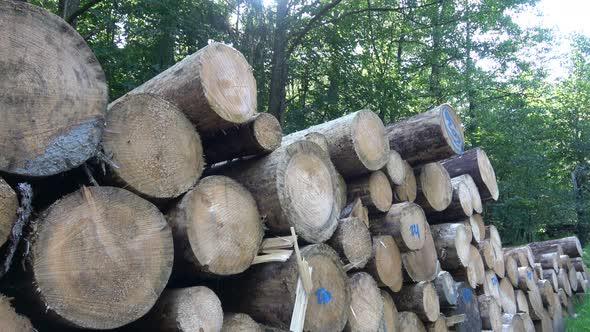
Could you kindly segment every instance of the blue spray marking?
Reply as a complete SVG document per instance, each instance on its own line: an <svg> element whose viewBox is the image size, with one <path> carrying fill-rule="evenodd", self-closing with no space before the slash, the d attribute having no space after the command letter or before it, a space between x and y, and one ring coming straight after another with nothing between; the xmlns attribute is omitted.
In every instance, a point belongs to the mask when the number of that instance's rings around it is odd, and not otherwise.
<svg viewBox="0 0 590 332"><path fill-rule="evenodd" d="M529 280L532 280L532 272L531 271L527 271L527 276Z"/></svg>
<svg viewBox="0 0 590 332"><path fill-rule="evenodd" d="M449 134L453 150L458 154L463 154L464 150L464 141L460 133L459 129L456 128L449 109L446 105L442 107L442 112L445 131Z"/></svg>
<svg viewBox="0 0 590 332"><path fill-rule="evenodd" d="M499 283L497 278L495 277L497 276L493 276L491 280L493 285L495 285L499 290Z"/></svg>
<svg viewBox="0 0 590 332"><path fill-rule="evenodd" d="M387 329L385 319L382 320L383 332L387 332Z"/></svg>
<svg viewBox="0 0 590 332"><path fill-rule="evenodd" d="M471 294L472 296L471 290L467 288L463 288L462 293L463 301L467 303L470 303L471 301Z"/></svg>
<svg viewBox="0 0 590 332"><path fill-rule="evenodd" d="M411 227L410 228L411 234L410 234L412 237L417 236L419 240L420 238L421 240L420 229L418 224L413 224L409 226Z"/></svg>
<svg viewBox="0 0 590 332"><path fill-rule="evenodd" d="M331 293L324 288L322 288L324 287L320 288L316 291L317 301L318 304L329 304L331 301Z"/></svg>

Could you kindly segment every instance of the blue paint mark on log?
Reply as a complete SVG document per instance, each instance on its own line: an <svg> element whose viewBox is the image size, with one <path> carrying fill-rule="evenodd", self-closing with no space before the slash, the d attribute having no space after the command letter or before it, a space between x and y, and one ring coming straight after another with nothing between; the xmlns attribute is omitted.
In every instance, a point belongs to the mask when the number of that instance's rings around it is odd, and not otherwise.
<svg viewBox="0 0 590 332"><path fill-rule="evenodd" d="M320 304L329 304L331 301L331 293L324 288L322 288L324 287L320 288L316 291L317 303Z"/></svg>
<svg viewBox="0 0 590 332"><path fill-rule="evenodd" d="M442 108L442 114L444 126L446 132L450 139L451 146L457 154L463 154L464 150L464 141L460 132L461 128L456 128L455 124L451 115L451 110L448 106L444 105Z"/></svg>
<svg viewBox="0 0 590 332"><path fill-rule="evenodd" d="M471 290L467 288L463 288L462 293L463 300L464 302L469 303L471 302L471 298L472 294Z"/></svg>
<svg viewBox="0 0 590 332"><path fill-rule="evenodd" d="M532 272L531 271L527 271L527 278L530 280L532 280Z"/></svg>
<svg viewBox="0 0 590 332"><path fill-rule="evenodd" d="M417 236L419 240L421 238L419 225L417 224L412 224L411 226L410 224L410 228L411 234L409 234L413 237Z"/></svg>

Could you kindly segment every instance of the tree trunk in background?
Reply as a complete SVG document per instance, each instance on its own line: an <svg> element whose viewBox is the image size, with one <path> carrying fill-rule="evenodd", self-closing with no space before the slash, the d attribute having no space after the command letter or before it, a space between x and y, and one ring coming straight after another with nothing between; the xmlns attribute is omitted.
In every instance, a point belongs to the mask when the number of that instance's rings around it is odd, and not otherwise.
<svg viewBox="0 0 590 332"><path fill-rule="evenodd" d="M271 66L271 79L269 99L269 112L273 114L282 124L285 106L286 87L288 73L287 62L287 18L289 9L288 0L278 0L277 5L272 59Z"/></svg>
<svg viewBox="0 0 590 332"><path fill-rule="evenodd" d="M586 217L585 204L586 198L584 194L584 187L587 182L588 178L588 169L584 165L578 164L575 168L571 174L572 178L572 182L574 194L574 200L576 213L578 221L577 221L575 233L583 244L587 243L588 237L588 228L586 222Z"/></svg>
<svg viewBox="0 0 590 332"><path fill-rule="evenodd" d="M441 19L443 7L443 0L439 0L432 20L432 34L431 32L432 41L431 70L429 92L431 96L434 100L434 104L439 104L443 103L442 93L440 81L441 77L441 48L442 38L443 40L442 32Z"/></svg>
<svg viewBox="0 0 590 332"><path fill-rule="evenodd" d="M65 20L67 20L73 13L77 11L80 5L80 0L59 0L58 9L60 17L61 17ZM74 28L76 27L76 21L75 19L69 24Z"/></svg>

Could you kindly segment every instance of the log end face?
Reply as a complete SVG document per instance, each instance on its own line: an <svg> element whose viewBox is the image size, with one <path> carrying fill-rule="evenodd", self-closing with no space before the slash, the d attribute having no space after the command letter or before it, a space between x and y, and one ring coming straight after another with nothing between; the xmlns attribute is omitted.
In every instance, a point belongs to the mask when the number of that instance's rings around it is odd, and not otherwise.
<svg viewBox="0 0 590 332"><path fill-rule="evenodd" d="M406 169L404 162L399 153L394 150L390 150L388 161L383 169L393 186L394 185L402 185L406 177L405 173Z"/></svg>
<svg viewBox="0 0 590 332"><path fill-rule="evenodd" d="M398 325L398 312L394 302L391 296L388 292L384 290L380 290L384 305L383 311L383 325L380 330L380 332L397 332L399 328Z"/></svg>
<svg viewBox="0 0 590 332"><path fill-rule="evenodd" d="M499 191L496 177L495 172L487 155L483 149L479 148L477 150L477 161L481 176L484 183L489 194L493 200L497 200L499 196Z"/></svg>
<svg viewBox="0 0 590 332"><path fill-rule="evenodd" d="M381 119L373 112L369 110L362 110L356 113L351 129L352 140L358 157L367 170L374 171L378 170L384 167L388 161L390 149L389 142L386 138L385 132L385 128Z"/></svg>
<svg viewBox="0 0 590 332"><path fill-rule="evenodd" d="M431 282L424 282L423 291L422 296L423 306L426 317L430 322L434 322L438 319L440 311L440 307L439 298L437 294L436 289Z"/></svg>
<svg viewBox="0 0 590 332"><path fill-rule="evenodd" d="M198 286L181 289L176 289L164 294L163 299L166 299L166 295L172 294L174 298L172 301L174 308L165 308L176 313L175 321L178 331L220 331L224 322L223 312L221 302L215 293L207 287ZM166 317L157 318L155 319L161 319Z"/></svg>
<svg viewBox="0 0 590 332"><path fill-rule="evenodd" d="M401 215L400 222L399 220L402 238L406 247L410 250L417 250L422 249L427 238L426 233L427 221L424 213L420 206L414 203L399 203L404 205Z"/></svg>
<svg viewBox="0 0 590 332"><path fill-rule="evenodd" d="M473 205L472 196L467 185L463 183L459 183L457 190L457 193L459 200L460 205L465 216L472 216L474 211Z"/></svg>
<svg viewBox="0 0 590 332"><path fill-rule="evenodd" d="M268 113L259 113L256 118L254 124L253 129L256 140L262 149L268 152L271 152L278 148L281 144L282 138L282 129L280 124L278 120L272 115Z"/></svg>
<svg viewBox="0 0 590 332"><path fill-rule="evenodd" d="M463 154L465 145L462 125L459 117L451 106L447 104L442 104L444 105L439 106L440 126L442 128L443 134L448 146L457 154Z"/></svg>
<svg viewBox="0 0 590 332"><path fill-rule="evenodd" d="M369 180L369 188L371 200L374 204L376 209L381 212L387 212L392 205L393 197L391 186L388 180L386 175L381 171L376 171L371 173Z"/></svg>
<svg viewBox="0 0 590 332"><path fill-rule="evenodd" d="M347 223L345 233L342 234L342 244L345 255L350 263L356 268L360 269L364 267L371 257L373 253L371 235L369 230L361 219L357 218L347 218L340 221L342 223Z"/></svg>
<svg viewBox="0 0 590 332"><path fill-rule="evenodd" d="M403 279L401 257L398 247L392 237L388 235L383 235L373 237L374 256L375 264L379 280L394 292L398 292L401 288L403 284Z"/></svg>
<svg viewBox="0 0 590 332"><path fill-rule="evenodd" d="M448 207L452 200L453 190L449 174L441 164L437 162L429 163L423 166L420 171L419 180L421 190L429 204L435 211L442 211Z"/></svg>
<svg viewBox="0 0 590 332"><path fill-rule="evenodd" d="M13 224L16 220L17 216L18 204L19 204L16 192L0 177L0 247L9 239Z"/></svg>
<svg viewBox="0 0 590 332"><path fill-rule="evenodd" d="M16 313L12 307L9 299L0 294L0 317L2 318L0 321L0 330L9 332L10 331L35 331L35 330L29 319Z"/></svg>
<svg viewBox="0 0 590 332"><path fill-rule="evenodd" d="M239 313L224 313L223 322L223 326L220 332L264 332L263 328L249 316L247 314Z"/></svg>
<svg viewBox="0 0 590 332"><path fill-rule="evenodd" d="M395 201L401 201L414 202L416 198L417 194L417 185L416 178L414 174L413 169L407 161L403 161L405 177L403 183L394 187L395 195Z"/></svg>
<svg viewBox="0 0 590 332"><path fill-rule="evenodd" d="M364 330L373 331L377 331L381 325L384 307L383 300L381 293L375 280L368 274L364 272L359 272L354 274L350 277L351 291L352 296L345 330L350 331L359 331Z"/></svg>
<svg viewBox="0 0 590 332"><path fill-rule="evenodd" d="M400 331L408 331L425 332L427 331L424 325L416 314L412 312L408 311L400 312L398 315L399 319L399 323Z"/></svg>

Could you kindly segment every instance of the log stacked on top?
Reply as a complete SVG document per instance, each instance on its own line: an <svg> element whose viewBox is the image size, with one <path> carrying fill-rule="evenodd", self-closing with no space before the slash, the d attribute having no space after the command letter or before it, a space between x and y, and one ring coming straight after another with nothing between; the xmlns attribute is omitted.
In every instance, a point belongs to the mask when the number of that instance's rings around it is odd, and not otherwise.
<svg viewBox="0 0 590 332"><path fill-rule="evenodd" d="M586 292L588 277L579 241L573 237L504 248L496 226L484 224L482 201L497 200L499 193L493 168L483 148L466 150L459 115L447 104L388 126L371 110L361 110L283 137L279 122L270 114L256 113L256 83L250 67L239 51L219 43L210 44L107 106L103 72L80 36L59 18L24 2L0 2L0 27L19 26L0 49L0 67L26 74L7 72L0 109L7 123L0 131L0 171L30 177L56 175L80 185L71 193L60 187L38 187L39 198L64 196L41 210L27 235L26 272L13 263L14 274L0 280L0 289L15 298L13 304L0 294L0 330L30 329L31 322L40 331L68 328L179 331L399 331L564 330L563 313L572 313L573 295ZM0 178L0 246L7 240L21 211L11 176L8 183ZM34 93L19 90L29 70L49 57L56 62L27 83ZM16 39L41 45L38 52L25 58ZM54 131L40 133L36 119L49 119ZM58 70L63 85L46 91L46 82L55 82ZM70 52L67 58L54 56L57 46ZM84 173L73 170L95 156L96 162L84 165ZM32 113L31 121L22 121L18 115ZM46 100L64 100L53 106Z"/></svg>

